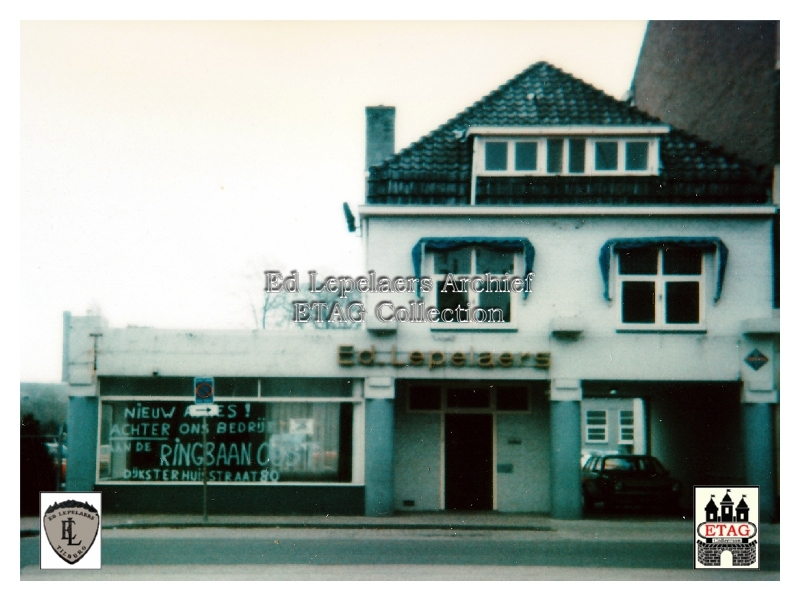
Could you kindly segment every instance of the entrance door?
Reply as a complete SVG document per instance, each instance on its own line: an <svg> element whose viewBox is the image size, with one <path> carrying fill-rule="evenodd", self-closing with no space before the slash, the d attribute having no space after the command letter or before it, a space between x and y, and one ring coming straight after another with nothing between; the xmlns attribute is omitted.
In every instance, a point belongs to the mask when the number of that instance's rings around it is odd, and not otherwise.
<svg viewBox="0 0 800 600"><path fill-rule="evenodd" d="M493 419L491 414L446 414L445 419L445 508L449 510L493 510L493 444L492 425Z"/></svg>

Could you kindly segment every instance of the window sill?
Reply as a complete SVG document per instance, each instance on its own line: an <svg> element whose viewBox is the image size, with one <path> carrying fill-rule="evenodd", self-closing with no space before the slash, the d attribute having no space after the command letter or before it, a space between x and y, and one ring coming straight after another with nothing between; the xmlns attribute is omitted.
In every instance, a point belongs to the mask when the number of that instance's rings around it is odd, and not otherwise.
<svg viewBox="0 0 800 600"><path fill-rule="evenodd" d="M638 327L627 325L623 326L618 326L616 330L617 333L641 333L664 334L706 334L708 329L704 326L684 327L672 327L656 326Z"/></svg>
<svg viewBox="0 0 800 600"><path fill-rule="evenodd" d="M431 326L430 331L435 332L477 333L517 333L518 327L512 324L503 324L487 326L488 325L475 324L455 323L457 324L447 325L439 324Z"/></svg>

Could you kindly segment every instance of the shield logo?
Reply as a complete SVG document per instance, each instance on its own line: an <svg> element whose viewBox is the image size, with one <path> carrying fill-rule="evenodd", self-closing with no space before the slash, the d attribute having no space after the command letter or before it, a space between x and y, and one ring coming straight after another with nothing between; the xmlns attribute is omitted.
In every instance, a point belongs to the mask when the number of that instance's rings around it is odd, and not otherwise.
<svg viewBox="0 0 800 600"><path fill-rule="evenodd" d="M46 510L43 519L43 526L48 542L56 553L68 564L73 565L82 559L93 545L100 528L100 515L96 508L87 503L74 500L67 500L52 505Z"/></svg>

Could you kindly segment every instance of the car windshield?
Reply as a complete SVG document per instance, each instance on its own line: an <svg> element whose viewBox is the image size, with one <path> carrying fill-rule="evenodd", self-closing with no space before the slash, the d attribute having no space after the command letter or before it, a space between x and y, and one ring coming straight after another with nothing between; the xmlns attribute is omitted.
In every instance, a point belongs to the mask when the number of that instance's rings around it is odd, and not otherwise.
<svg viewBox="0 0 800 600"><path fill-rule="evenodd" d="M655 458L649 457L624 457L619 456L615 457L607 457L604 461L603 469L606 471L634 471L661 475L666 473L664 468Z"/></svg>
<svg viewBox="0 0 800 600"><path fill-rule="evenodd" d="M636 466L635 461L629 458L615 457L606 458L604 464L604 470L609 471L631 471L636 470Z"/></svg>

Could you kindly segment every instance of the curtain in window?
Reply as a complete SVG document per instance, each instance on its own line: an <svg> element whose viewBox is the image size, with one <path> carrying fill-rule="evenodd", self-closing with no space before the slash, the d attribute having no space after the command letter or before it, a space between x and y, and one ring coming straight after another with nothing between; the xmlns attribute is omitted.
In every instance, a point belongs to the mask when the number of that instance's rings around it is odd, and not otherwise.
<svg viewBox="0 0 800 600"><path fill-rule="evenodd" d="M334 474L338 472L339 452L339 415L340 407L338 403L286 403L268 403L267 408L267 440L269 444L269 452L270 464L284 476L294 475L313 475Z"/></svg>
<svg viewBox="0 0 800 600"><path fill-rule="evenodd" d="M604 296L606 300L610 300L609 283L609 276L612 251L622 251L645 247L660 247L673 246L699 249L705 251L715 251L717 261L717 279L714 299L716 303L720 299L727 261L728 249L719 237L652 237L650 238L614 238L607 241L600 250L599 261L604 287Z"/></svg>

